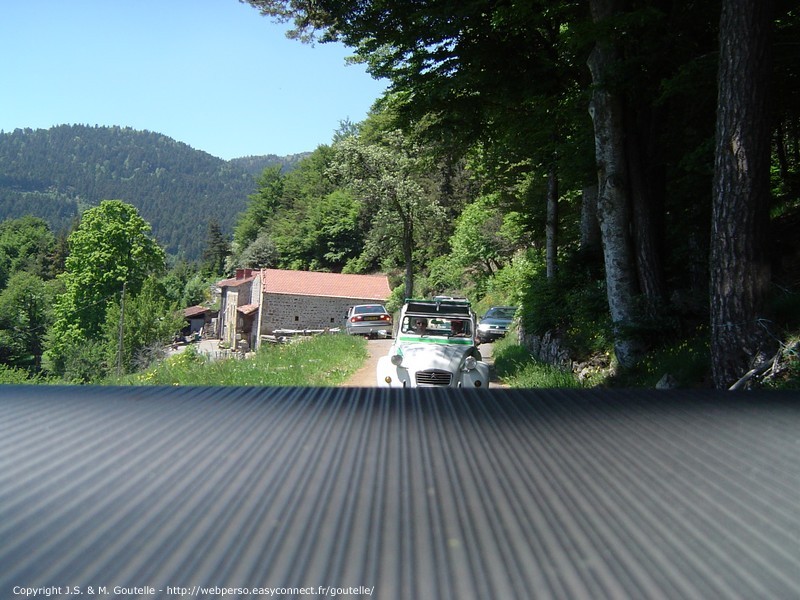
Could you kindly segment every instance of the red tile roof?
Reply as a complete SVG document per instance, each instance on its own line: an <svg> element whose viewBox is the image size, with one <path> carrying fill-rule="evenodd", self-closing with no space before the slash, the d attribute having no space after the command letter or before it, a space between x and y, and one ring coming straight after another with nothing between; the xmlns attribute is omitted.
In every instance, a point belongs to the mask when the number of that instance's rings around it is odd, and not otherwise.
<svg viewBox="0 0 800 600"><path fill-rule="evenodd" d="M385 301L390 295L388 279L385 275L369 275L347 274L269 269L262 269L262 286L264 293L300 295L377 300Z"/></svg>
<svg viewBox="0 0 800 600"><path fill-rule="evenodd" d="M246 305L242 305L237 307L237 311L244 315L252 314L258 311L259 305L257 304L248 304Z"/></svg>
<svg viewBox="0 0 800 600"><path fill-rule="evenodd" d="M223 287L235 287L247 282L255 280L258 275L257 271L252 274L248 276L241 277L236 277L219 281L216 286Z"/></svg>
<svg viewBox="0 0 800 600"><path fill-rule="evenodd" d="M207 307L197 305L190 307L184 309L184 317L189 318L203 315L211 310Z"/></svg>

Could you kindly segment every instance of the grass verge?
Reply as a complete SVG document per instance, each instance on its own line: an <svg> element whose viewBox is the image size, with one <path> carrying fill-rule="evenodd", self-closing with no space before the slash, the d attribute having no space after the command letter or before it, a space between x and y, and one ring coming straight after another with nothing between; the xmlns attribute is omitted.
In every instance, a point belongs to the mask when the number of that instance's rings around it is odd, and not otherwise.
<svg viewBox="0 0 800 600"><path fill-rule="evenodd" d="M368 355L365 340L359 336L340 335L321 335L284 345L263 346L252 359L231 359L212 361L197 353L191 346L185 351L166 360L145 372L111 380L106 383L117 385L191 385L216 386L338 386L347 380L364 362Z"/></svg>
<svg viewBox="0 0 800 600"><path fill-rule="evenodd" d="M494 343L494 363L497 376L507 385L512 388L578 388L582 386L572 373L537 361L533 358L526 348L513 342L509 337Z"/></svg>

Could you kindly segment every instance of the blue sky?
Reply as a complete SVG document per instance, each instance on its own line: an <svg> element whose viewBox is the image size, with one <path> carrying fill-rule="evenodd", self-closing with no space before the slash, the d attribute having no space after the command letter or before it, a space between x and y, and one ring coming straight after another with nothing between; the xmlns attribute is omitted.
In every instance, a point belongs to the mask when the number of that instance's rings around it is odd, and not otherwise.
<svg viewBox="0 0 800 600"><path fill-rule="evenodd" d="M157 132L224 159L250 155L272 154L283 155L314 150L318 145L329 143L341 120L360 122L387 85L370 77L362 65L345 65L345 58L352 53L342 45L326 44L307 45L285 38L285 25L277 25L249 5L233 0L0 0L0 129L7 132L19 128L45 128L61 124L116 125Z"/></svg>

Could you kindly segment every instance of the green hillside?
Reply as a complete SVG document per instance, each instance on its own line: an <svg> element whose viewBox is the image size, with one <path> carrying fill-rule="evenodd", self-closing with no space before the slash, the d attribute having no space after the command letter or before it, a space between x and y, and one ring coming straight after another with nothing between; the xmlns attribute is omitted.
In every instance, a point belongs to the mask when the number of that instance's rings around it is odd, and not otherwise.
<svg viewBox="0 0 800 600"><path fill-rule="evenodd" d="M154 235L170 254L195 259L202 254L210 220L216 220L226 234L231 231L237 215L245 209L248 195L255 190L254 178L267 166L284 163L290 169L298 158L276 156L248 157L226 161L157 133L126 128L77 125L62 125L45 130L19 129L12 132L0 132L0 221L29 214L46 219L55 232L68 229L81 211L106 199L120 199L135 206L143 217L152 224Z"/></svg>

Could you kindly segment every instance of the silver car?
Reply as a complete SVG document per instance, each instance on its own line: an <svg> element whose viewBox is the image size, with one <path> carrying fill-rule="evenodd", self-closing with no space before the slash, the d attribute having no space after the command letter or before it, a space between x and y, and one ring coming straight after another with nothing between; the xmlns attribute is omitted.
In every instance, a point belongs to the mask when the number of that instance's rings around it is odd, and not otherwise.
<svg viewBox="0 0 800 600"><path fill-rule="evenodd" d="M496 306L489 309L481 319L477 329L477 337L483 343L491 342L504 337L514 318L516 311L516 307L504 306Z"/></svg>
<svg viewBox="0 0 800 600"><path fill-rule="evenodd" d="M365 335L371 337L382 336L387 337L391 337L393 323L392 318L384 306L378 304L355 305L348 310L346 320L346 332L351 335Z"/></svg>

